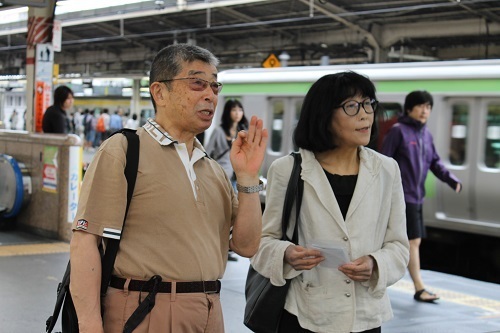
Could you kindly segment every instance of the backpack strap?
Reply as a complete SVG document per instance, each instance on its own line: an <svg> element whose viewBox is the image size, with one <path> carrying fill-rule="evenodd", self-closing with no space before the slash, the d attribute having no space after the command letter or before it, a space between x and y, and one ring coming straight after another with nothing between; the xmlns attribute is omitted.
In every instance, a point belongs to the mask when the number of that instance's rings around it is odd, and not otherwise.
<svg viewBox="0 0 500 333"><path fill-rule="evenodd" d="M128 145L126 156L126 166L124 171L127 182L127 201L122 230L125 226L126 218L134 190L138 168L139 156L139 139L135 130L127 129L122 129L112 134L121 133L127 137ZM54 328L61 311L66 296L71 300L71 295L69 294L70 274L70 262L68 261L67 267L61 282L58 286L56 304L52 315L46 320L46 332L50 333ZM104 295L107 291L118 249L120 240L109 239L105 253L102 259L101 295ZM99 249L102 250L102 243ZM64 321L64 313L63 315L63 323Z"/></svg>
<svg viewBox="0 0 500 333"><path fill-rule="evenodd" d="M112 134L121 133L127 137L128 145L126 156L126 166L124 171L127 182L127 201L123 224L122 229L122 233L125 226L126 220L134 189L138 170L139 156L139 138L135 130L124 128ZM120 239L109 239L107 243L106 250L102 259L101 297L105 295L109 284L119 246Z"/></svg>

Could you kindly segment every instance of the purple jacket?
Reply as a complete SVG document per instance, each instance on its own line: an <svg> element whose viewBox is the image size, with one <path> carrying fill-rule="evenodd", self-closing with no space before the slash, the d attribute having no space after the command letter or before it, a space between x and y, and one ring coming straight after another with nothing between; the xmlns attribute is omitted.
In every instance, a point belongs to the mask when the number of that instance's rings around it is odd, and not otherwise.
<svg viewBox="0 0 500 333"><path fill-rule="evenodd" d="M408 116L401 116L398 121L388 132L384 139L381 153L395 159L398 163L400 168L405 199L406 203L419 204L423 204L425 193L425 179L430 168L434 175L442 181L447 183L451 188L455 189L460 180L448 171L442 163L433 143L433 138L426 125Z"/></svg>

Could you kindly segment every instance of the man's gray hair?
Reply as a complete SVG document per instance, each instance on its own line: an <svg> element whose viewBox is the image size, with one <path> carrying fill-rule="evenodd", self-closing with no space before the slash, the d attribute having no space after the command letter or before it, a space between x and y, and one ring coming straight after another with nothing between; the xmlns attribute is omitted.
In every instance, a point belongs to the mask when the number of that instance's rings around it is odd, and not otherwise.
<svg viewBox="0 0 500 333"><path fill-rule="evenodd" d="M154 82L164 80L168 80L174 78L182 69L183 62L187 62L189 63L198 60L207 63L216 67L219 63L219 60L209 51L203 48L197 46L186 44L174 44L166 47L159 51L152 62L150 73L150 85Z"/></svg>

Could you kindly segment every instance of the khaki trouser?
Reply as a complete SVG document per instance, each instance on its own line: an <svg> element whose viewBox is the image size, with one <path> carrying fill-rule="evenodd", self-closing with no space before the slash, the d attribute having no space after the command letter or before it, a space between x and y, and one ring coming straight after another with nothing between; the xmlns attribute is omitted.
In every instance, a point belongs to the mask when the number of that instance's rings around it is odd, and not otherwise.
<svg viewBox="0 0 500 333"><path fill-rule="evenodd" d="M157 293L155 306L149 314L145 317L143 321L134 331L134 333L224 333L224 326L221 303L220 302L220 294L188 293L175 293L174 282L172 286L173 293ZM109 287L104 302L105 311L104 316L104 333L122 333L124 325L130 316L135 310L139 303L139 296L140 292L116 289ZM142 300L146 297L148 293L142 293Z"/></svg>

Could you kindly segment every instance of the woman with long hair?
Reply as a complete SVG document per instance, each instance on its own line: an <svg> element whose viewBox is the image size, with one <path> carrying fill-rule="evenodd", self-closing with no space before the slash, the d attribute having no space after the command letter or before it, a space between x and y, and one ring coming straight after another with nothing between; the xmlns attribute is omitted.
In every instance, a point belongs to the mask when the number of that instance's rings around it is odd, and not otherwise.
<svg viewBox="0 0 500 333"><path fill-rule="evenodd" d="M236 178L230 160L230 151L233 140L236 138L238 132L248 128L248 121L245 116L243 107L240 101L234 99L230 99L225 103L220 126L216 127L211 135L205 148L208 155L216 161L222 166L231 182L234 189L236 192ZM232 255L232 251L229 251L228 256L228 260L235 261L238 259Z"/></svg>
<svg viewBox="0 0 500 333"><path fill-rule="evenodd" d="M224 106L220 126L216 127L211 135L207 144L205 147L207 154L221 165L225 171L228 177L232 182L234 188L236 185L236 181L230 159L230 149L233 141L236 137L238 132L248 128L248 121L244 114L244 110L241 102L235 99L229 99Z"/></svg>

